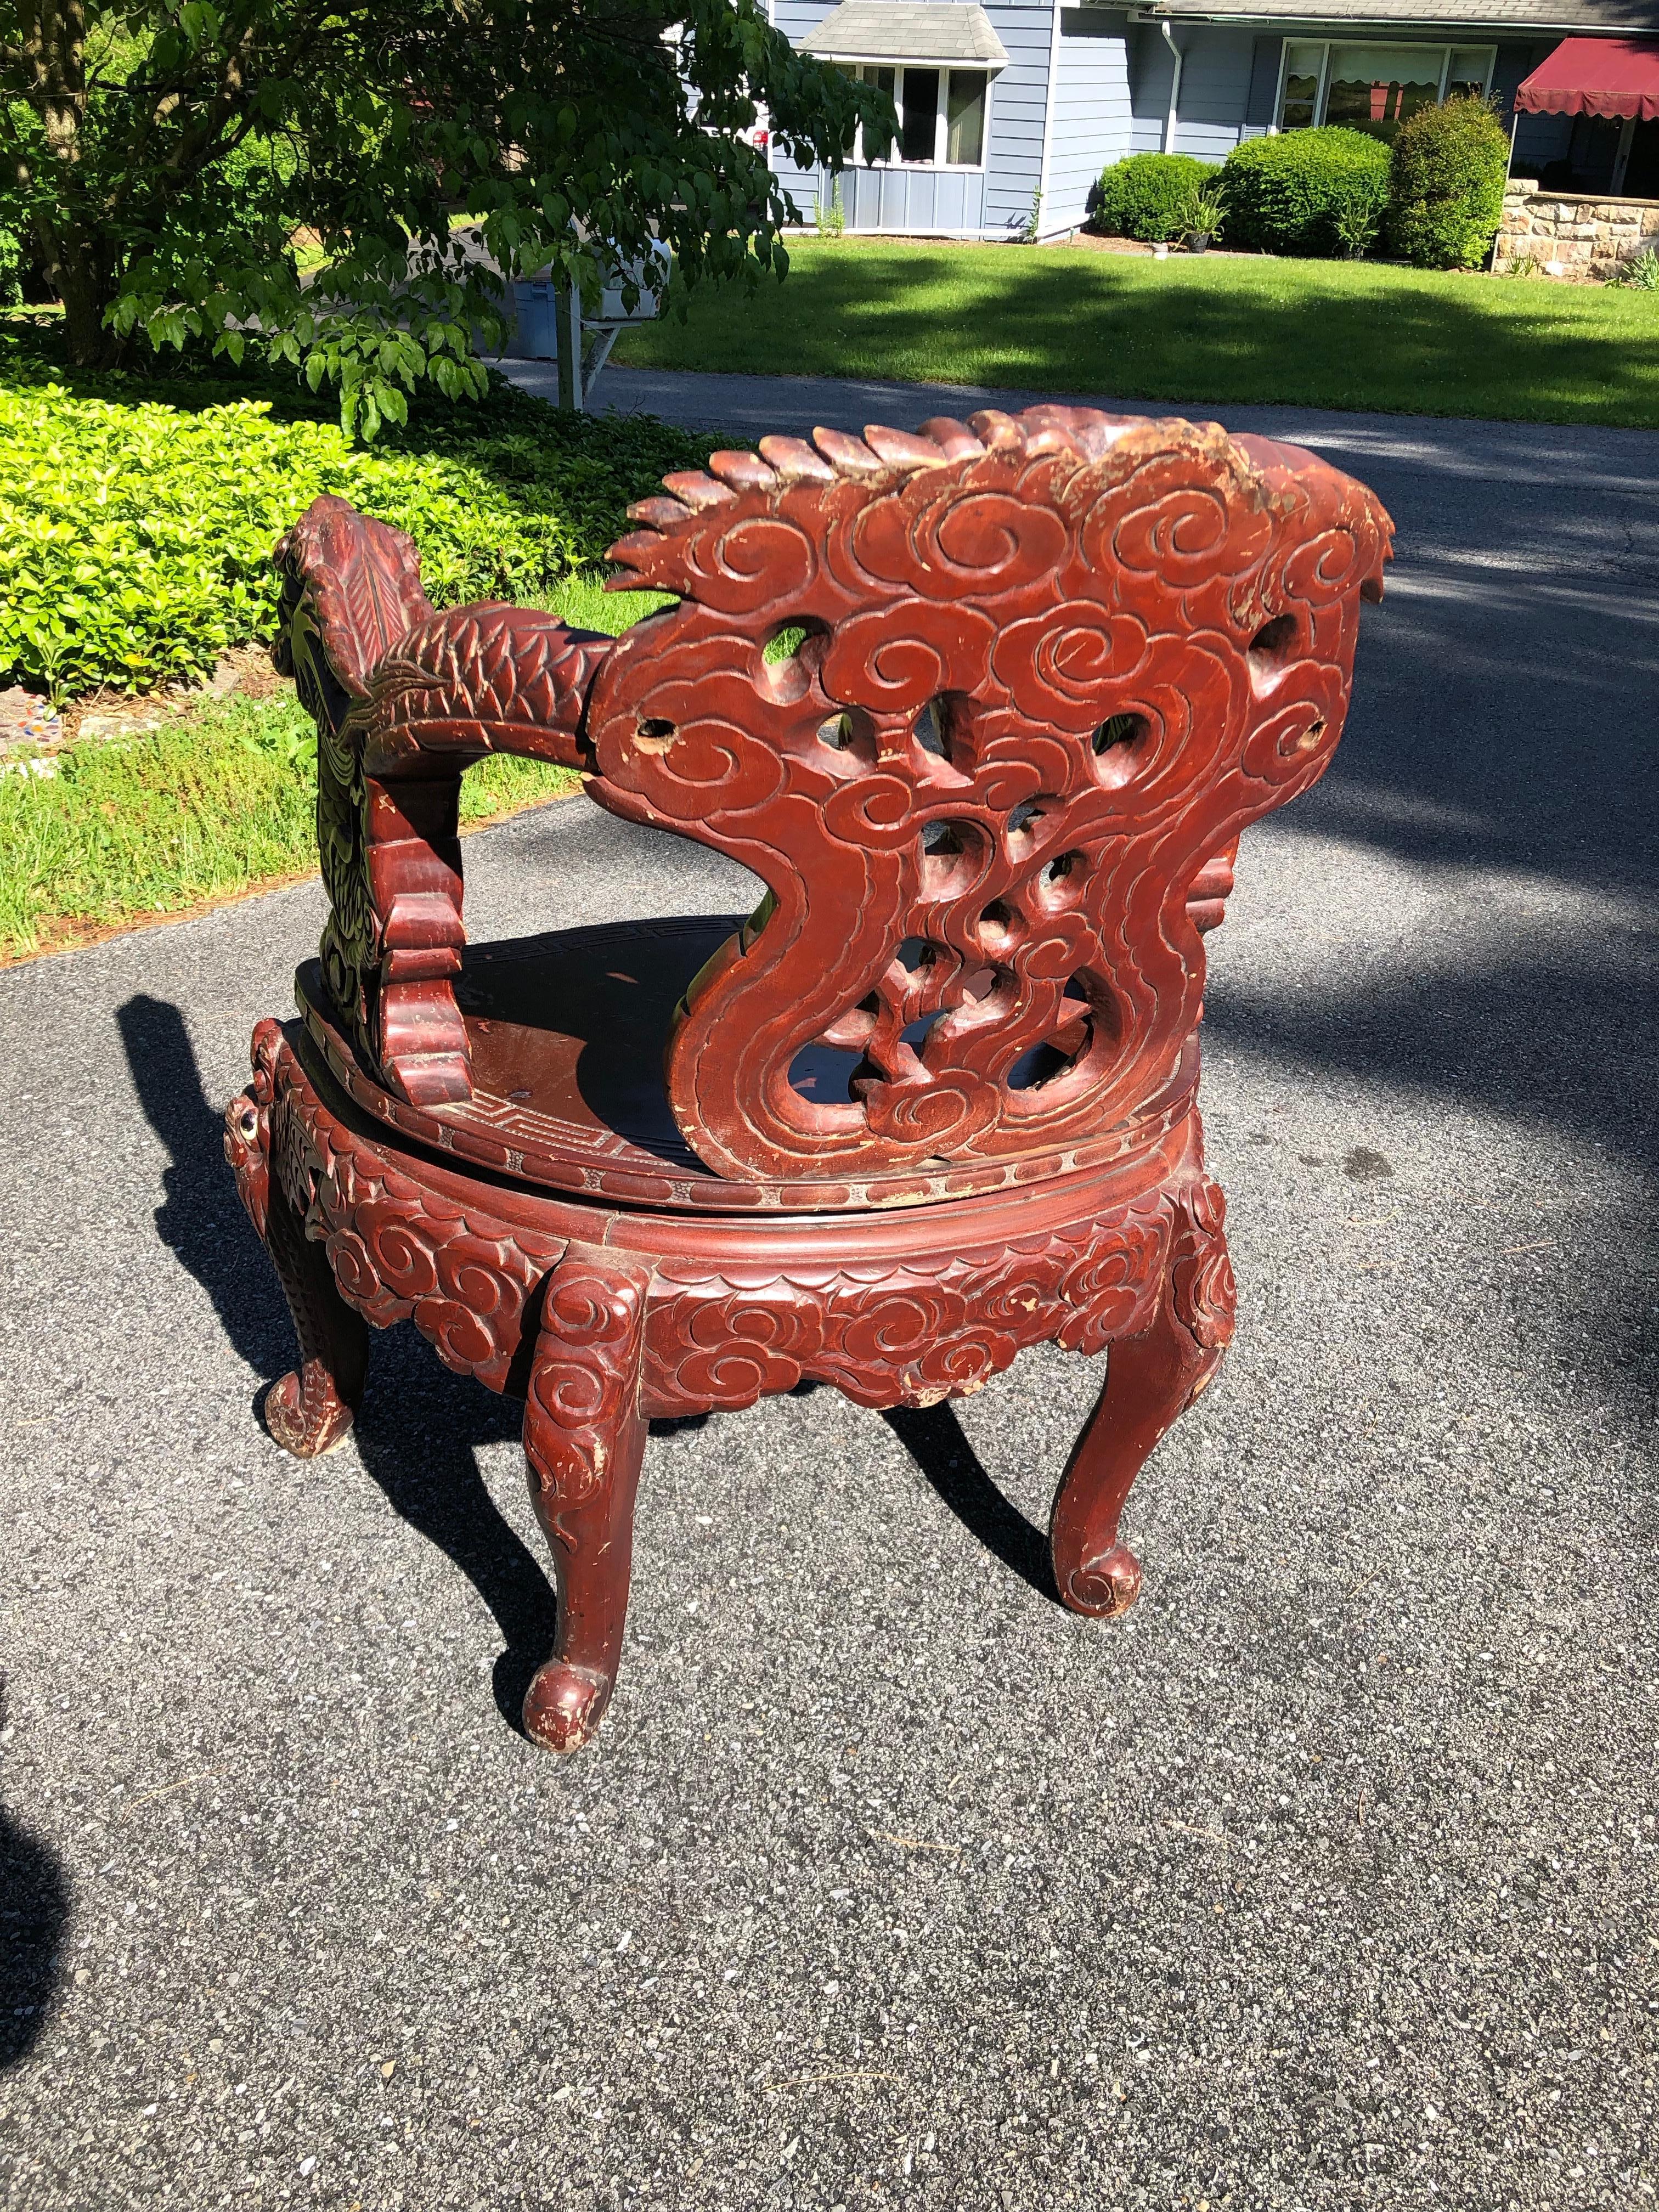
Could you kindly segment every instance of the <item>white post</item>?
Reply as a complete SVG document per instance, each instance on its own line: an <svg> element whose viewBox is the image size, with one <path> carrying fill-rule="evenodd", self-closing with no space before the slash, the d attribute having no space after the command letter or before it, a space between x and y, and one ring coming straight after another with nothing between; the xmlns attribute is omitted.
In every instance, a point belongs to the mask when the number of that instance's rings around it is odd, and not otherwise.
<svg viewBox="0 0 1659 2212"><path fill-rule="evenodd" d="M1167 154L1174 150L1173 141L1178 120L1178 103L1183 59L1182 52L1174 40L1168 17L1160 18L1159 30L1172 55L1172 72L1168 106L1163 132L1161 150Z"/></svg>
<svg viewBox="0 0 1659 2212"><path fill-rule="evenodd" d="M1503 209L1506 204L1521 111L1517 105L1512 108L1512 121L1498 229L1495 234L1486 265L1486 273L1492 273L1495 269L1498 239L1503 234L1504 220Z"/></svg>
<svg viewBox="0 0 1659 2212"><path fill-rule="evenodd" d="M580 295L579 289L568 284L554 288L555 325L557 355L558 406L578 412L583 405L580 349L581 335Z"/></svg>

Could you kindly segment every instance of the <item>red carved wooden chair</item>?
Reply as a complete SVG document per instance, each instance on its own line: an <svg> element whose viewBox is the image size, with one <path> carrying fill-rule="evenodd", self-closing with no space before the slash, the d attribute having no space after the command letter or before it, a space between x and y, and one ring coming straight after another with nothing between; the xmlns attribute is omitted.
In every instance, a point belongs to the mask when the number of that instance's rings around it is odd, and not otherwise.
<svg viewBox="0 0 1659 2212"><path fill-rule="evenodd" d="M271 1434L302 1456L342 1438L364 1387L368 1329L410 1316L450 1366L523 1398L528 1478L557 1571L558 1640L524 1705L530 1735L562 1750L589 1737L613 1687L627 1601L635 1498L648 1419L743 1407L815 1377L876 1408L967 1395L1038 1341L1109 1356L1104 1390L1057 1489L1050 1537L1059 1594L1079 1612L1112 1614L1133 1601L1141 1570L1117 1532L1125 1493L1157 1440L1212 1378L1234 1325L1222 1192L1205 1174L1196 1098L1206 932L1221 921L1241 829L1311 784L1332 757L1347 702L1360 598L1379 596L1391 526L1370 492L1304 451L1198 427L1045 407L896 431L773 439L666 480L612 558L677 602L611 641L501 604L434 613L408 539L323 498L283 541L284 654L319 723L319 842L331 909L318 962L299 971L297 1022L254 1030L252 1084L228 1109L227 1145L244 1201L283 1282L302 1356L266 1401ZM566 763L612 813L691 836L744 863L769 887L746 921L649 921L470 949L464 936L456 795L462 771L492 750Z"/></svg>

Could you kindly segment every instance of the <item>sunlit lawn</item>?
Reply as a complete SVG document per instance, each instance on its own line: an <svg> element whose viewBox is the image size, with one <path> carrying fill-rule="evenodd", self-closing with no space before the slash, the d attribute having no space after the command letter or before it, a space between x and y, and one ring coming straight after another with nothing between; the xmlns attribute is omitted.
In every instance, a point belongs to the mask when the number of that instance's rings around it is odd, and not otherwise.
<svg viewBox="0 0 1659 2212"><path fill-rule="evenodd" d="M125 740L89 742L66 749L46 777L13 769L0 776L0 963L80 941L104 928L185 910L316 869L315 779L313 724L287 684L268 699L172 696L158 726ZM574 790L575 776L543 763L495 755L465 771L459 809L464 829ZM576 626L613 632L666 602L659 593L605 593L595 580L574 578L550 597L553 610Z"/></svg>
<svg viewBox="0 0 1659 2212"><path fill-rule="evenodd" d="M803 240L793 243L787 280L702 295L684 322L672 313L624 333L615 357L630 366L941 380L1141 399L1305 404L1352 409L1659 427L1659 294L1532 280L1422 272L1378 264L1173 254L1165 263L1085 248Z"/></svg>

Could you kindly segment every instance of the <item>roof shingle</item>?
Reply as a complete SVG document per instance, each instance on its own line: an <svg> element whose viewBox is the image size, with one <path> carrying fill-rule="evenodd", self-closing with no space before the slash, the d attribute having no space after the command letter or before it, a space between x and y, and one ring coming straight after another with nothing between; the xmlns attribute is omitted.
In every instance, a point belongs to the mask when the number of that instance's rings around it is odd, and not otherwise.
<svg viewBox="0 0 1659 2212"><path fill-rule="evenodd" d="M1158 17L1254 21L1291 28L1330 23L1413 24L1447 29L1467 25L1544 37L1552 33L1659 35L1659 0L1448 0L1437 6L1433 0L1279 0L1270 6L1266 0L1160 0L1146 12Z"/></svg>
<svg viewBox="0 0 1659 2212"><path fill-rule="evenodd" d="M800 52L822 58L1005 65L1009 58L982 6L959 0L841 0L799 43Z"/></svg>

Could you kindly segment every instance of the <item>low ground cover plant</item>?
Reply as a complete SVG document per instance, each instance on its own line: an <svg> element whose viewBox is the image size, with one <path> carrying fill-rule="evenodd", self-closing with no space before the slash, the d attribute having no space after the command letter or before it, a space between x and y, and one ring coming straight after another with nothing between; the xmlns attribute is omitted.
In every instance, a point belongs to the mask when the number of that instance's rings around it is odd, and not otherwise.
<svg viewBox="0 0 1659 2212"><path fill-rule="evenodd" d="M1615 288L1650 291L1659 290L1659 258L1651 248L1645 248L1620 262L1606 281Z"/></svg>
<svg viewBox="0 0 1659 2212"><path fill-rule="evenodd" d="M1392 149L1386 228L1389 246L1397 255L1419 267L1437 269L1474 268L1485 262L1501 221L1510 150L1508 137L1497 116L1485 100L1461 97L1421 109L1401 124Z"/></svg>
<svg viewBox="0 0 1659 2212"><path fill-rule="evenodd" d="M651 492L665 470L700 464L712 443L648 420L560 415L500 382L477 407L436 408L366 451L290 392L202 380L62 379L47 354L0 343L0 684L20 681L62 699L102 687L136 690L207 674L227 649L268 636L277 599L270 554L276 539L319 493L333 493L412 535L422 551L427 591L439 605L496 595L538 605L569 577L595 569L626 524L627 502Z"/></svg>
<svg viewBox="0 0 1659 2212"><path fill-rule="evenodd" d="M1107 234L1152 243L1172 241L1193 227L1189 217L1195 198L1217 179L1216 166L1188 155L1146 153L1131 155L1106 167L1096 188L1093 226Z"/></svg>
<svg viewBox="0 0 1659 2212"><path fill-rule="evenodd" d="M1340 126L1322 126L1244 141L1228 155L1220 178L1231 246L1301 257L1353 258L1364 251L1377 233L1388 199L1390 164L1389 148L1364 133Z"/></svg>
<svg viewBox="0 0 1659 2212"><path fill-rule="evenodd" d="M0 325L0 686L16 682L66 701L96 690L137 693L207 674L228 649L268 640L276 607L273 542L319 492L334 492L415 537L428 592L440 605L497 595L550 607L584 628L615 630L664 602L658 594L606 594L595 573L626 525L626 504L653 491L665 471L701 464L717 441L642 419L561 415L498 380L478 406L431 407L368 452L345 440L325 398L222 373L167 379L68 373L46 331L26 321ZM315 867L314 735L287 686L273 699L167 697L160 726L0 764L0 958L139 915L171 912ZM473 823L556 795L572 779L542 764L493 757L466 772L462 819Z"/></svg>

